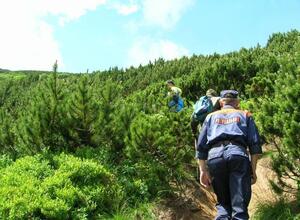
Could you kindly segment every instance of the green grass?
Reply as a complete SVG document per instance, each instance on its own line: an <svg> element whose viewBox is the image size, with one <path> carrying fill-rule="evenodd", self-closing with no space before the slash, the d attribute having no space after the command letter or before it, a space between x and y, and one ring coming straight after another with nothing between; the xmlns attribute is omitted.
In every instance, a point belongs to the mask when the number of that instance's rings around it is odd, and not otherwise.
<svg viewBox="0 0 300 220"><path fill-rule="evenodd" d="M0 73L0 80L6 80L10 79L11 80L16 80L24 78L26 75L23 73L16 73L10 72L6 72L4 73Z"/></svg>
<svg viewBox="0 0 300 220"><path fill-rule="evenodd" d="M134 208L124 208L119 211L112 216L101 216L101 219L106 220L148 220L152 220L156 219L155 215L153 211L154 205L152 204L147 203L145 204L139 204L138 207Z"/></svg>
<svg viewBox="0 0 300 220"><path fill-rule="evenodd" d="M273 154L278 152L273 150L267 150L269 151L264 151L262 155L262 158L272 157L272 155L275 155Z"/></svg>
<svg viewBox="0 0 300 220"><path fill-rule="evenodd" d="M254 220L300 220L300 217L299 208L298 211L294 210L291 206L292 205L287 203L283 200L279 200L278 202L272 203L261 204L257 209L253 217Z"/></svg>

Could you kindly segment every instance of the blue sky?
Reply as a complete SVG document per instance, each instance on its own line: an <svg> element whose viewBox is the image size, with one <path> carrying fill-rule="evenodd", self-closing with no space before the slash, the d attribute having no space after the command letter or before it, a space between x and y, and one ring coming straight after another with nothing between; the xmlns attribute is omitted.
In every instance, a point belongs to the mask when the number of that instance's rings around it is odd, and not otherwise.
<svg viewBox="0 0 300 220"><path fill-rule="evenodd" d="M53 63L57 58L60 71L81 72L107 69L116 66L125 68L134 65L145 64L152 60L162 57L167 60L195 54L201 54L224 53L245 48L254 47L258 43L264 47L270 34L277 32L284 32L294 29L300 30L300 0L144 0L31 0L23 1L15 0L1 1L0 25L6 34L0 34L0 68L6 68L14 70L23 69L50 70Z"/></svg>

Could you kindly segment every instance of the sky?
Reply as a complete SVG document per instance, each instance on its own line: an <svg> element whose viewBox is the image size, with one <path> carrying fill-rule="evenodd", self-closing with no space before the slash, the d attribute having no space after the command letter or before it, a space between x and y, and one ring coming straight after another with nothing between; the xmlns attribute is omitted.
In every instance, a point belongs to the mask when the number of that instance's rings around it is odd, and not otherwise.
<svg viewBox="0 0 300 220"><path fill-rule="evenodd" d="M264 46L272 33L289 31L293 29L300 30L300 0L0 0L0 68L14 70L51 70L55 60L58 60L58 67L60 72L81 72L101 70L106 70L112 67L126 68L133 66L143 65L160 57L169 60L186 56L218 53L222 54L232 51L238 50L242 47L247 48L254 47L258 44Z"/></svg>

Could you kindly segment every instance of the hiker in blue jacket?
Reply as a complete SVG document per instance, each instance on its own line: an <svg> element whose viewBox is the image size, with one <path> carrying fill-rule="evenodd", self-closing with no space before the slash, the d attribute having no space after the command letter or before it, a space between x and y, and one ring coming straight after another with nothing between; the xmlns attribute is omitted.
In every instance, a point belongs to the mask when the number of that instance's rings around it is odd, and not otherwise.
<svg viewBox="0 0 300 220"><path fill-rule="evenodd" d="M222 109L214 112L208 115L205 120L200 134L198 139L196 155L198 161L200 172L200 183L205 187L209 187L211 183L217 198L217 203L216 207L218 212L216 218L218 220L228 219L242 220L249 219L248 210L247 208L251 197L251 182L253 185L256 181L256 166L258 158L262 151L259 135L254 121L250 113L246 111L239 110L239 105L238 92L234 90L225 90L221 92L221 102ZM248 147L249 153L247 152Z"/></svg>
<svg viewBox="0 0 300 220"><path fill-rule="evenodd" d="M220 109L220 105L219 102L220 98L217 93L214 89L208 89L205 95L201 97L200 98L195 104L194 106L194 110L191 116L191 121L190 125L191 125L192 132L195 138L197 138L199 131L199 124L201 127L207 115L212 112Z"/></svg>
<svg viewBox="0 0 300 220"><path fill-rule="evenodd" d="M168 80L166 83L167 86L169 91L168 93L168 97L172 98L171 99L168 104L169 107L171 111L178 112L179 112L183 109L184 105L183 99L181 98L182 90L180 88L175 86L175 84L172 80Z"/></svg>
<svg viewBox="0 0 300 220"><path fill-rule="evenodd" d="M199 133L199 129L202 125L207 115L212 112L220 109L220 105L219 102L220 98L217 93L214 89L208 89L205 95L199 98L199 100L195 103L194 108L194 110L191 116L191 120L190 124L193 135L195 139L195 149L197 146L197 140ZM195 178L197 182L199 181L200 177L200 171L198 165L196 168L196 174Z"/></svg>

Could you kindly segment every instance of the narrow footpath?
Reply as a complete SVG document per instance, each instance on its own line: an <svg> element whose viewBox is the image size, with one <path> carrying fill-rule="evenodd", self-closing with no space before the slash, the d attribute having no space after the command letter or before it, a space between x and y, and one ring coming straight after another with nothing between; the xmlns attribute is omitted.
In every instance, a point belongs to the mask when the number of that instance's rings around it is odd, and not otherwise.
<svg viewBox="0 0 300 220"><path fill-rule="evenodd" d="M161 203L155 212L159 220L209 220L213 219L216 213L215 206L215 197L212 189L205 189L202 187L195 181L190 181L185 184L182 195L178 195L178 197L169 199L169 200L161 202ZM269 180L275 178L275 173L272 171L270 162L272 160L268 157L259 160L257 166L257 173L258 179L256 184L252 188L252 197L251 202L249 206L249 213L251 217L255 211L255 209L260 203L267 202L274 202L275 196L270 187Z"/></svg>

